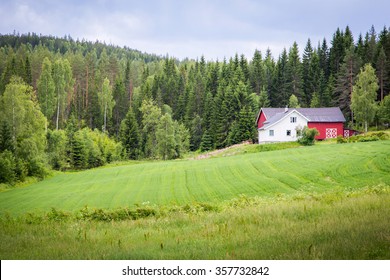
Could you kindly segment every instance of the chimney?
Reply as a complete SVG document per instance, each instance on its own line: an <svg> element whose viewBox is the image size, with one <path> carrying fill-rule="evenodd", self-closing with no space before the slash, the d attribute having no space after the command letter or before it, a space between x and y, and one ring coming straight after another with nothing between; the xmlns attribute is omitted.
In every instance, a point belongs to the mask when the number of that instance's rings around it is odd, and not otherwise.
<svg viewBox="0 0 390 280"><path fill-rule="evenodd" d="M288 112L288 106L286 106L285 109L285 113Z"/></svg>

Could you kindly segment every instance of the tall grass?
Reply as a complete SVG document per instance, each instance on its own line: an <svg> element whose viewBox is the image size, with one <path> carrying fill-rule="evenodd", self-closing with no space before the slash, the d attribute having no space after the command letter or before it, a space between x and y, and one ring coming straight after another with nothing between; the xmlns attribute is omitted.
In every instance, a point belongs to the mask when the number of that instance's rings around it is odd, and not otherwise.
<svg viewBox="0 0 390 280"><path fill-rule="evenodd" d="M243 196L221 203L215 204L213 209L196 205L184 205L180 207L162 208L154 208L156 215L135 220L131 219L119 221L100 221L80 217L78 212L63 212L53 213L53 210L43 215L25 215L17 217L3 216L0 221L0 259L7 259L390 259L390 186L380 186L352 191L333 191L322 194L312 195L305 194L264 199Z"/></svg>

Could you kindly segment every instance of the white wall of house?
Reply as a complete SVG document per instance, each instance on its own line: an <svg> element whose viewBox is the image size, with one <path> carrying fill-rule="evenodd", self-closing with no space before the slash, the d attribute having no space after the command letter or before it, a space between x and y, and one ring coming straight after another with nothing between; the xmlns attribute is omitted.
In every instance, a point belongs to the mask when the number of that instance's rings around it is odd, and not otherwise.
<svg viewBox="0 0 390 280"><path fill-rule="evenodd" d="M285 142L296 141L297 139L297 130L298 126L301 130L305 126L307 126L308 121L301 115L295 111L290 112L292 113L288 113L282 119L270 126L265 125L265 129L259 129L258 131L259 143Z"/></svg>

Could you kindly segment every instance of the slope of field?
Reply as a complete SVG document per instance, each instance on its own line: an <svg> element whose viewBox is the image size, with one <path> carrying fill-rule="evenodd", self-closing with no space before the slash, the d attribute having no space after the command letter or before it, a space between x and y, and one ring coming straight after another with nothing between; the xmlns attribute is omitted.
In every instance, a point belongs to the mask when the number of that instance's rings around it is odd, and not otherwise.
<svg viewBox="0 0 390 280"><path fill-rule="evenodd" d="M77 210L87 205L88 207L105 208L131 207L135 204L144 203L162 205L183 204L195 202L213 202L231 199L240 194L251 196L274 196L280 194L290 194L320 192L342 189L358 188L383 184L390 185L390 141L335 145L324 145L220 158L159 162L150 162L97 169L74 173L64 173L24 188L14 189L0 193L0 212L8 212L14 215L35 211L47 211L52 207L63 210Z"/></svg>

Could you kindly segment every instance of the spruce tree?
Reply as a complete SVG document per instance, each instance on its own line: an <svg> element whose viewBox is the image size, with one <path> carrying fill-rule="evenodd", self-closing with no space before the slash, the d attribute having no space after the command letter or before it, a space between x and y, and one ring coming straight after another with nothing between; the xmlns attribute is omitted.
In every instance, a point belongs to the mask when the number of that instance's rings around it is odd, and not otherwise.
<svg viewBox="0 0 390 280"><path fill-rule="evenodd" d="M265 68L264 70L262 55L260 51L256 49L251 63L250 66L250 80L252 88L255 93L259 95L262 89L265 85Z"/></svg>
<svg viewBox="0 0 390 280"><path fill-rule="evenodd" d="M288 65L289 93L294 95L300 100L304 99L303 98L303 84L302 67L299 55L298 45L295 41L293 45L290 49L288 56Z"/></svg>
<svg viewBox="0 0 390 280"><path fill-rule="evenodd" d="M207 151L213 150L214 147L213 142L212 136L210 135L209 130L206 130L203 135L201 141L200 145L200 149L202 152Z"/></svg>
<svg viewBox="0 0 390 280"><path fill-rule="evenodd" d="M389 74L387 67L387 58L384 51L383 47L381 47L378 56L376 63L376 69L377 76L379 80L380 97L380 101L383 101L384 98L385 88L389 79Z"/></svg>
<svg viewBox="0 0 390 280"><path fill-rule="evenodd" d="M360 68L361 63L360 59L354 51L354 47L352 45L345 56L344 60L339 73L338 74L337 83L335 91L337 95L338 99L338 105L344 114L347 120L353 121L353 113L350 107L351 103L351 99L353 86L355 82L356 76Z"/></svg>
<svg viewBox="0 0 390 280"><path fill-rule="evenodd" d="M120 139L125 150L126 150L126 154L129 159L137 159L140 154L140 136L138 124L133 111L131 107L121 123L120 134Z"/></svg>

